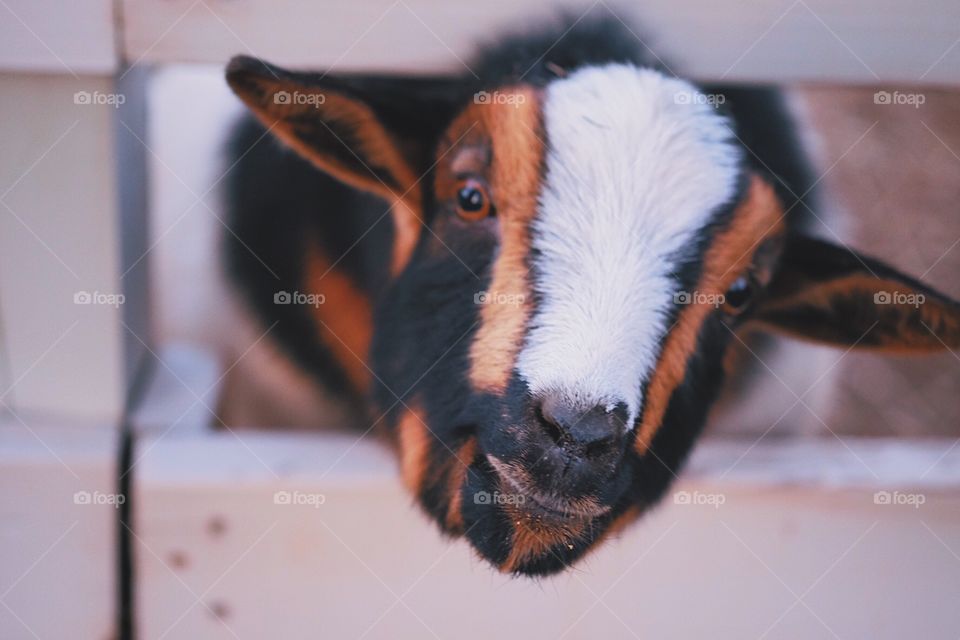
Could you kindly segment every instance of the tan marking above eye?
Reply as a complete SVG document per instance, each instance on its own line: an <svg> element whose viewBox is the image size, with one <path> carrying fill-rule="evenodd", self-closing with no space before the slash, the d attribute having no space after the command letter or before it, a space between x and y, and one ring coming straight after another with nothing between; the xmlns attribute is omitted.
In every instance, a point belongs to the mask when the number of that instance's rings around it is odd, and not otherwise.
<svg viewBox="0 0 960 640"><path fill-rule="evenodd" d="M455 197L457 215L467 221L477 221L488 217L493 211L493 206L488 189L482 181L474 178L466 178L458 181Z"/></svg>

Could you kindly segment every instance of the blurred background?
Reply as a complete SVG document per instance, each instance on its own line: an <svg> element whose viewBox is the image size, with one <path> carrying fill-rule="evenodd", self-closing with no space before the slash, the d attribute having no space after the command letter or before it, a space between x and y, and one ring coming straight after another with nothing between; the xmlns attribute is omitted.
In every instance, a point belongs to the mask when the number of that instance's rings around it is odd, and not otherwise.
<svg viewBox="0 0 960 640"><path fill-rule="evenodd" d="M535 27L561 9L554 1L443 3L434 0L300 1L198 0L96 0L68 7L52 0L0 0L0 438L0 638L228 638L617 637L844 638L955 637L960 624L960 355L950 352L922 358L846 353L781 339L764 354L762 372L720 406L684 477L663 505L565 575L541 581L511 579L475 559L464 542L443 540L400 489L392 456L371 436L351 429L337 402L288 366L230 293L219 267L219 240L227 230L220 188L230 168L222 153L225 137L242 110L222 79L224 62L240 52L296 68L413 74L464 72L472 50L505 30ZM564 3L573 16L608 11L625 22L680 75L706 81L777 84L784 88L819 177L818 234L874 256L960 299L960 6L950 2L758 0L745 3L600 2Z"/></svg>

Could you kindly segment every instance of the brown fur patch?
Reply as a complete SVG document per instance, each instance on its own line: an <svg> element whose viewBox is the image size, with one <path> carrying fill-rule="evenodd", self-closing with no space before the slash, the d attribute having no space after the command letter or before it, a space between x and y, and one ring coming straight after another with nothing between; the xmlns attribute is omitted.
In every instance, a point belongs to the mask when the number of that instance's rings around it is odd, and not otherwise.
<svg viewBox="0 0 960 640"><path fill-rule="evenodd" d="M410 492L417 496L420 492L427 474L430 462L430 448L431 436L425 424L421 410L417 404L413 403L404 412L397 423L397 429L400 454L400 470L403 483Z"/></svg>
<svg viewBox="0 0 960 640"><path fill-rule="evenodd" d="M472 105L463 112L451 127L451 134L470 129L460 142L465 152L456 155L455 162L489 163L487 172L491 196L497 212L500 240L499 253L493 265L488 292L492 300L511 300L506 305L493 302L484 305L480 311L480 325L470 349L470 379L474 390L501 393L509 379L529 315L530 286L527 261L530 243L529 226L535 214L544 152L541 136L540 104L537 92L528 87L500 90L524 99L506 103ZM456 176L451 168L447 172L438 172L437 185L438 197L453 189Z"/></svg>
<svg viewBox="0 0 960 640"><path fill-rule="evenodd" d="M760 239L780 234L783 228L782 208L771 186L757 177L752 177L746 196L734 213L729 226L718 234L707 251L704 261L703 272L697 287L698 292L707 295L722 295L751 263L754 248L760 245ZM705 320L715 309L705 298L702 302L690 305L681 312L667 340L647 390L646 402L635 444L635 451L641 455L647 451L661 424L673 392L684 378L689 359L696 349L699 332Z"/></svg>
<svg viewBox="0 0 960 640"><path fill-rule="evenodd" d="M311 293L323 294L324 303L311 307L311 313L316 321L321 340L327 346L355 389L362 392L369 388L372 374L366 366L373 328L371 303L369 298L342 272L334 268L316 248L310 247L305 254L305 282Z"/></svg>
<svg viewBox="0 0 960 640"><path fill-rule="evenodd" d="M448 475L448 504L445 522L447 530L451 533L459 534L463 533L464 527L462 509L462 488L466 480L469 467L477 452L477 442L475 438L471 438L458 449L456 457L451 460L452 467Z"/></svg>
<svg viewBox="0 0 960 640"><path fill-rule="evenodd" d="M391 274L396 277L408 263L417 244L422 228L422 222L409 200L404 199L394 201L390 210L394 221L394 234L391 265Z"/></svg>

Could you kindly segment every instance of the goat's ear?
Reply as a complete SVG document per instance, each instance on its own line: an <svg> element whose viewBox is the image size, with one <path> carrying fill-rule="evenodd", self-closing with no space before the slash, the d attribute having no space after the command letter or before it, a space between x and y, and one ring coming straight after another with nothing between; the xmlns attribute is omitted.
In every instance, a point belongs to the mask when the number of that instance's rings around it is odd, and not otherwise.
<svg viewBox="0 0 960 640"><path fill-rule="evenodd" d="M391 204L401 199L416 208L419 198L417 160L401 141L401 133L385 123L371 103L347 82L331 76L291 72L250 57L238 56L231 60L226 71L226 79L232 89L270 131L302 156L327 173L349 185L385 197Z"/></svg>
<svg viewBox="0 0 960 640"><path fill-rule="evenodd" d="M764 326L801 338L847 348L853 347L892 351L923 352L960 348L960 304L877 261L857 254L848 249L817 240L800 236L789 239L773 279L756 303L750 318Z"/></svg>

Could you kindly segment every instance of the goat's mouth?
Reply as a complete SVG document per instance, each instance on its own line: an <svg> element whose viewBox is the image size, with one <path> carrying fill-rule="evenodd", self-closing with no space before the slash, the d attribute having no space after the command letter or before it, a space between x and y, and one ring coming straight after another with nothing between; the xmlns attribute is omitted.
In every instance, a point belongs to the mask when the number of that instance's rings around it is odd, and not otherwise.
<svg viewBox="0 0 960 640"><path fill-rule="evenodd" d="M486 455L487 459L499 478L505 494L504 500L520 509L551 519L591 519L599 517L609 512L611 507L600 503L596 498L590 497L573 498L540 490L528 471L515 464L505 462L492 455Z"/></svg>

